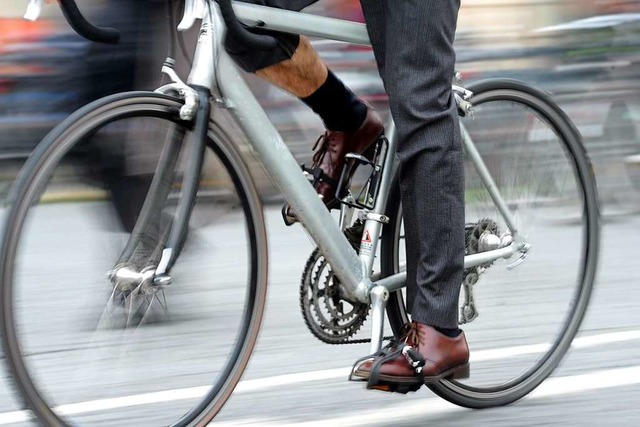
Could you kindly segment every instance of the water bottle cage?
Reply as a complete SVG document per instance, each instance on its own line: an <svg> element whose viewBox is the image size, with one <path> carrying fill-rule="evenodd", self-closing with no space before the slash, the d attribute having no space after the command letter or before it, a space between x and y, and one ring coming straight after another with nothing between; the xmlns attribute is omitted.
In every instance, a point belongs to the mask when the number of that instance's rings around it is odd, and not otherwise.
<svg viewBox="0 0 640 427"><path fill-rule="evenodd" d="M314 188L321 183L326 183L334 187L338 187L339 182L325 174L323 170L319 167L311 168L306 167L304 164L300 164L301 168L304 174L311 183Z"/></svg>
<svg viewBox="0 0 640 427"><path fill-rule="evenodd" d="M336 192L336 196L340 203L353 208L370 210L374 208L380 187L379 183L384 166L384 157L388 149L388 141L383 134L378 140L364 155L353 153L349 153L345 155L346 164L342 171ZM366 165L372 169L362 188L357 195L353 194L354 197L347 197L351 189L351 180L357 168L362 165Z"/></svg>

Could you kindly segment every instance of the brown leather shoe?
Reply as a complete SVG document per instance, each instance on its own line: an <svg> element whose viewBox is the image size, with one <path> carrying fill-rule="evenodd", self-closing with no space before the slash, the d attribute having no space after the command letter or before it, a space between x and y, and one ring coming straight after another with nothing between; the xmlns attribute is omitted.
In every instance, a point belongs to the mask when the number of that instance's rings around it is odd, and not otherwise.
<svg viewBox="0 0 640 427"><path fill-rule="evenodd" d="M367 114L363 123L357 130L351 132L333 131L328 130L314 144L313 150L317 150L313 156L313 163L311 170L320 170L319 178L315 184L316 191L328 208L332 208L337 203L336 192L340 177L345 164L345 155L349 153L363 154L368 148L372 147L385 130L382 120L375 110L370 105L366 104L367 108ZM290 226L299 220L289 205L285 204L282 209L282 214L285 225Z"/></svg>
<svg viewBox="0 0 640 427"><path fill-rule="evenodd" d="M313 157L313 164L312 169L320 168L324 175L316 185L316 191L322 198L325 205L330 206L335 203L336 190L345 162L345 154L350 153L362 154L375 143L383 132L384 128L381 118L371 106L367 105L367 115L362 125L356 130L351 132L333 131L327 130L324 135L320 137L313 148L315 150L319 146Z"/></svg>
<svg viewBox="0 0 640 427"><path fill-rule="evenodd" d="M444 378L460 379L469 377L469 351L464 332L453 338L441 334L432 327L412 321L411 328L405 340L405 344L415 350L425 359L420 374L410 364L407 355L400 353L394 358L381 364L377 372L377 379L383 384L405 383L414 384L418 381L426 384L436 382ZM364 379L369 379L373 367L376 362L376 359L367 359L353 370L353 377Z"/></svg>

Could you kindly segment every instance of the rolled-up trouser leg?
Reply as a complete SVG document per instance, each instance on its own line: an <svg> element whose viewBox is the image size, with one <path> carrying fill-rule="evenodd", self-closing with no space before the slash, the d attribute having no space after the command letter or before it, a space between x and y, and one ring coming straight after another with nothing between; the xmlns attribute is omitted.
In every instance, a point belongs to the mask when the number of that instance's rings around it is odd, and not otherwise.
<svg viewBox="0 0 640 427"><path fill-rule="evenodd" d="M464 254L464 184L462 148L456 108L452 98L451 87L455 58L453 43L460 0L361 0L369 34L373 44L377 62L390 100L390 106L397 128L399 141L397 152L400 162L400 182L405 228L407 259L407 305L414 320L430 325L445 328L456 328L458 324L458 301L463 272Z"/></svg>
<svg viewBox="0 0 640 427"><path fill-rule="evenodd" d="M252 73L256 71L281 62L290 59L298 46L300 38L299 35L280 32L256 29L251 30L261 34L267 34L273 37L279 42L275 48L267 50L254 50L250 49L233 39L225 39L225 49L241 68L248 72ZM238 0L243 2L263 5L285 9L298 11L319 0Z"/></svg>

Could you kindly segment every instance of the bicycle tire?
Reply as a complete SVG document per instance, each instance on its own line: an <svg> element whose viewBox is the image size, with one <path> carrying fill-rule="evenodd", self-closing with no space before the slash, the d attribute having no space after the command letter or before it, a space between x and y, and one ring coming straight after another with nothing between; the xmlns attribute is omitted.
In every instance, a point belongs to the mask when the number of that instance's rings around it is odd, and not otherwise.
<svg viewBox="0 0 640 427"><path fill-rule="evenodd" d="M599 241L599 213L596 183L580 134L568 118L548 95L522 82L506 79L492 79L471 85L467 88L474 94L471 100L475 110L480 110L489 103L508 102L532 110L541 122L549 126L560 142L574 174L578 191L583 203L582 241L576 286L573 296L573 304L568 304L568 311L557 336L543 356L521 375L499 385L481 386L470 386L462 382L445 379L428 387L439 396L459 406L478 409L507 405L527 395L554 371L569 348L580 326L588 306L597 269ZM383 230L381 249L381 272L383 277L397 272L400 266L399 261L402 215L398 177L396 176L392 185L386 210L391 222ZM409 321L402 291L391 293L387 307L387 313L393 332L399 337L403 325ZM479 289L491 285L479 281ZM503 117L499 117L501 126L507 127ZM471 380L473 376L473 345L472 347L472 365Z"/></svg>
<svg viewBox="0 0 640 427"><path fill-rule="evenodd" d="M26 408L30 409L40 422L49 426L78 425L61 418L56 414L31 376L29 365L23 356L20 331L16 329L14 299L14 266L26 216L55 167L64 155L85 136L93 133L102 125L122 118L143 117L188 127L189 123L180 120L177 114L183 102L172 97L150 92L130 92L110 96L94 102L77 111L50 132L38 146L24 166L15 183L10 198L10 207L4 227L4 237L0 253L1 287L0 296L2 343L5 359L15 386ZM247 274L246 301L239 309L242 314L234 345L228 344L231 350L218 379L200 401L186 413L177 415L177 420L171 425L180 426L203 426L209 423L226 402L244 372L256 342L264 311L267 286L267 251L266 230L260 197L244 159L225 131L214 122L210 122L207 146L217 157L228 174L239 199L241 212L245 219L248 251L247 259L250 270Z"/></svg>

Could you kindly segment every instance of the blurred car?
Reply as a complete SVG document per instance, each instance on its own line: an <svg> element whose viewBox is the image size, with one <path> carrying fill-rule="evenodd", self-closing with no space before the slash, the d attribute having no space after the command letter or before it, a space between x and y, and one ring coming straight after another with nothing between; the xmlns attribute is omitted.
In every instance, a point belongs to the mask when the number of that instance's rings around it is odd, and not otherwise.
<svg viewBox="0 0 640 427"><path fill-rule="evenodd" d="M617 144L621 148L625 147L640 151L640 87L640 13L622 13L624 14L601 15L543 28L536 31L537 36L559 46L551 73L548 86L556 93L560 95L574 94L591 101L595 109L600 107L601 114L598 126L582 130L586 137L599 137L604 141Z"/></svg>
<svg viewBox="0 0 640 427"><path fill-rule="evenodd" d="M635 210L640 207L637 178L637 156L640 151L640 13L621 13L590 17L536 30L536 36L545 38L561 47L555 66L552 70L553 75L558 77L560 84L553 85L553 91L573 102L573 107L565 107L570 114L574 111L575 120L583 134L597 174L601 197L606 201L626 205Z"/></svg>
<svg viewBox="0 0 640 427"><path fill-rule="evenodd" d="M63 119L81 103L83 86L79 81L83 68L83 58L88 44L60 31L49 21L26 23L20 20L0 19L0 25L3 29L3 35L0 42L0 159L15 159L26 158L38 142L52 127Z"/></svg>
<svg viewBox="0 0 640 427"><path fill-rule="evenodd" d="M0 44L0 79L3 89L0 95L0 159L3 163L0 178L0 194L6 195L13 179L26 158L47 133L71 113L89 102L112 93L134 89L133 83L136 72L134 64L138 56L145 58L145 54L138 55L137 47L146 52L136 41L146 36L137 36L139 21L112 16L107 22L128 21L131 25L123 26L123 43L116 46L93 44L74 34L67 25L56 25L56 21L23 22L19 20L4 20L0 25L8 29ZM107 198L107 191L125 229L131 229L151 178L129 173L124 148L125 141L114 140L100 144L88 141L73 148L63 164L55 173L55 192L92 199Z"/></svg>
<svg viewBox="0 0 640 427"><path fill-rule="evenodd" d="M596 169L600 184L619 200L628 197L630 185L624 159L640 152L640 20L640 14L624 13L597 16L541 28L527 35L519 47L497 48L489 41L480 42L474 35L461 29L456 42L458 66L467 82L490 77L511 77L526 81L550 92L576 124L583 135ZM82 59L88 48L88 43L70 34L62 34L52 25L39 29L18 33L0 49L0 158L20 158L26 156L45 133L71 111L88 101L80 75L87 73L87 64ZM252 76L248 76L252 89L300 163L310 163L312 144L323 131L321 121L298 100ZM332 41L314 40L314 45L324 60L358 95L386 114L387 98L377 71L371 49ZM267 180L259 179L264 198L278 197L278 193ZM263 177L260 168L252 168L259 177ZM154 64L149 68L154 71L160 65ZM155 52L158 57L165 52Z"/></svg>
<svg viewBox="0 0 640 427"><path fill-rule="evenodd" d="M511 77L526 81L550 92L566 110L579 127L585 138L611 141L637 148L640 140L640 12L596 16L572 21L535 30L522 40L524 47L499 50L483 49L479 51L472 50L458 56L461 67L470 69L474 79L490 77ZM478 70L475 64L482 64Z"/></svg>
<svg viewBox="0 0 640 427"><path fill-rule="evenodd" d="M580 131L595 170L600 196L606 211L618 213L638 212L640 208L640 195L636 181L637 155L640 151L640 13L617 13L589 17L540 28L522 36L505 47L504 40L485 39L481 44L472 32L459 34L456 43L458 66L467 82L496 77L519 79L547 91L568 115Z"/></svg>

